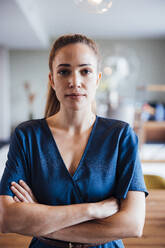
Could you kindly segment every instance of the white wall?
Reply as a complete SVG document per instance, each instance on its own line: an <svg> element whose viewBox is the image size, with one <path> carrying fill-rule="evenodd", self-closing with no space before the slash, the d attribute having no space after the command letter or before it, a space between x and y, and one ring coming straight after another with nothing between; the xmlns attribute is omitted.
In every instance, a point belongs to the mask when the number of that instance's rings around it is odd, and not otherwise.
<svg viewBox="0 0 165 248"><path fill-rule="evenodd" d="M7 48L3 47L0 47L0 140L8 140L10 137L11 122L10 103L10 83L9 79L10 69L9 70L10 65L9 58L9 54Z"/></svg>
<svg viewBox="0 0 165 248"><path fill-rule="evenodd" d="M10 54L11 80L11 107L12 113L11 117L12 121L12 125L14 126L28 118L28 105L26 95L23 86L24 81L27 80L32 84L33 91L37 93L37 95L34 106L34 110L35 118L43 117L43 112L45 104L47 87L48 75L48 51L11 51ZM126 82L125 87L126 87L126 91L131 92L130 89L134 90L130 87L134 87L138 84L142 85L149 84L165 84L165 40L123 40L125 41L115 40L112 41L108 40L97 40L100 47L101 53L103 56L112 55L114 54L115 46L119 45L126 49L128 48L134 50L139 60L140 65L139 72L136 82ZM147 100L165 100L165 93L155 93L149 94L145 93L138 93L134 91L132 96L139 98L143 98Z"/></svg>
<svg viewBox="0 0 165 248"><path fill-rule="evenodd" d="M26 81L30 82L32 90L36 95L33 111L34 113L34 118L39 118L43 117L44 110L47 90L48 78L48 51L10 51L11 74L11 107L12 111L11 112L12 126L16 126L19 123L28 119L28 104L27 95L24 88L24 82Z"/></svg>

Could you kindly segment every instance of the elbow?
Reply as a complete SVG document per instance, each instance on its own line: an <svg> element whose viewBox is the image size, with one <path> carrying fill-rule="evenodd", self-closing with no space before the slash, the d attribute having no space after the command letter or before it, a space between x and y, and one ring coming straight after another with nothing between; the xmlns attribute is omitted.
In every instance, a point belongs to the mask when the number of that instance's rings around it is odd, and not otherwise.
<svg viewBox="0 0 165 248"><path fill-rule="evenodd" d="M11 215L10 207L13 203L13 200L7 199L8 200L2 198L2 201L0 198L0 232L3 233L8 233L12 232L11 229L11 225L12 227L11 222L12 224Z"/></svg>
<svg viewBox="0 0 165 248"><path fill-rule="evenodd" d="M3 209L3 211L0 211L0 232L3 233L9 233L10 232L8 222L8 216L6 212L8 212Z"/></svg>
<svg viewBox="0 0 165 248"><path fill-rule="evenodd" d="M141 238L143 234L143 231L144 223L138 222L139 221L135 222L134 223L132 227L132 230L131 237L136 238Z"/></svg>
<svg viewBox="0 0 165 248"><path fill-rule="evenodd" d="M1 228L1 232L5 234L6 233L10 233L11 232L8 227L4 222Z"/></svg>
<svg viewBox="0 0 165 248"><path fill-rule="evenodd" d="M3 229L2 222L0 219L0 233L3 233ZM0 217L1 219L1 215Z"/></svg>
<svg viewBox="0 0 165 248"><path fill-rule="evenodd" d="M139 219L135 216L130 217L125 219L125 221L123 223L122 233L124 237L121 238L138 238L142 237L143 233L144 221L145 220Z"/></svg>
<svg viewBox="0 0 165 248"><path fill-rule="evenodd" d="M134 237L137 238L141 238L143 234L143 226L139 224L136 228L134 233Z"/></svg>
<svg viewBox="0 0 165 248"><path fill-rule="evenodd" d="M9 231L7 227L7 221L6 221L4 216L3 215L0 221L0 232L3 233L9 233Z"/></svg>
<svg viewBox="0 0 165 248"><path fill-rule="evenodd" d="M1 233L9 233L6 229L6 227L5 229L3 225L1 228Z"/></svg>
<svg viewBox="0 0 165 248"><path fill-rule="evenodd" d="M4 233L4 212L2 208L0 206L0 233Z"/></svg>
<svg viewBox="0 0 165 248"><path fill-rule="evenodd" d="M0 216L0 233L6 233L6 231L4 227L4 223L5 223L3 214L2 213L1 211Z"/></svg>

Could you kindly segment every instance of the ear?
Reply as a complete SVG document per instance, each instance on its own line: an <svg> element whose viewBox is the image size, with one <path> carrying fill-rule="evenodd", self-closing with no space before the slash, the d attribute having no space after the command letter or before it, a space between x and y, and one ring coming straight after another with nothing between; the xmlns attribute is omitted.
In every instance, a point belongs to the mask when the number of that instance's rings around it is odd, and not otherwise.
<svg viewBox="0 0 165 248"><path fill-rule="evenodd" d="M54 87L54 82L52 76L52 75L49 71L49 74L48 74L50 86L55 90Z"/></svg>
<svg viewBox="0 0 165 248"><path fill-rule="evenodd" d="M102 74L103 73L99 72L97 80L97 88L98 88L102 75Z"/></svg>

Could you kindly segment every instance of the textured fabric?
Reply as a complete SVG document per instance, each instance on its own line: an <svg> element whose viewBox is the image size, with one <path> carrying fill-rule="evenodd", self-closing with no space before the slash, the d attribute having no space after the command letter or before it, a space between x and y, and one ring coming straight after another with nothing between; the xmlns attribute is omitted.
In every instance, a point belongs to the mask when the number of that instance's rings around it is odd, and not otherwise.
<svg viewBox="0 0 165 248"><path fill-rule="evenodd" d="M125 199L129 190L134 191L144 191L147 195L138 154L138 143L137 138L131 127L125 122L103 118L97 116L87 144L84 152L77 168L73 176L70 175L65 165L45 118L25 122L20 124L15 130L12 137L5 170L1 181L0 190L0 194L14 196L10 189L10 182L24 179L31 188L39 203L50 205L65 205L77 203L93 202L100 201L112 196ZM121 240L116 240L97 247L112 248L120 248L124 247ZM31 248L50 247L40 242L38 239L34 238L30 246Z"/></svg>

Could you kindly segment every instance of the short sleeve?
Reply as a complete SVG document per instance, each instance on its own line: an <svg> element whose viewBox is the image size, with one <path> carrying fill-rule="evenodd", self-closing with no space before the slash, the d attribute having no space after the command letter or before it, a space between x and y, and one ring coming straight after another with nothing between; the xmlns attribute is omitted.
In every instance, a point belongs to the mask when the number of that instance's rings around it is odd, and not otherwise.
<svg viewBox="0 0 165 248"><path fill-rule="evenodd" d="M8 195L13 196L13 194L11 190L10 189L12 180L13 181L17 182L21 179L26 181L27 183L27 161L26 156L23 145L23 140L20 132L18 128L16 128L12 135L10 144L9 149L8 155L7 156L7 160L5 168L0 184L0 195Z"/></svg>
<svg viewBox="0 0 165 248"><path fill-rule="evenodd" d="M128 125L127 125L122 134L119 143L118 161L117 166L116 183L115 196L120 199L122 198L125 199L127 195L128 191L143 191L147 197L148 193L148 192L146 188L143 175L140 161L138 153L138 139L135 133L132 128Z"/></svg>

